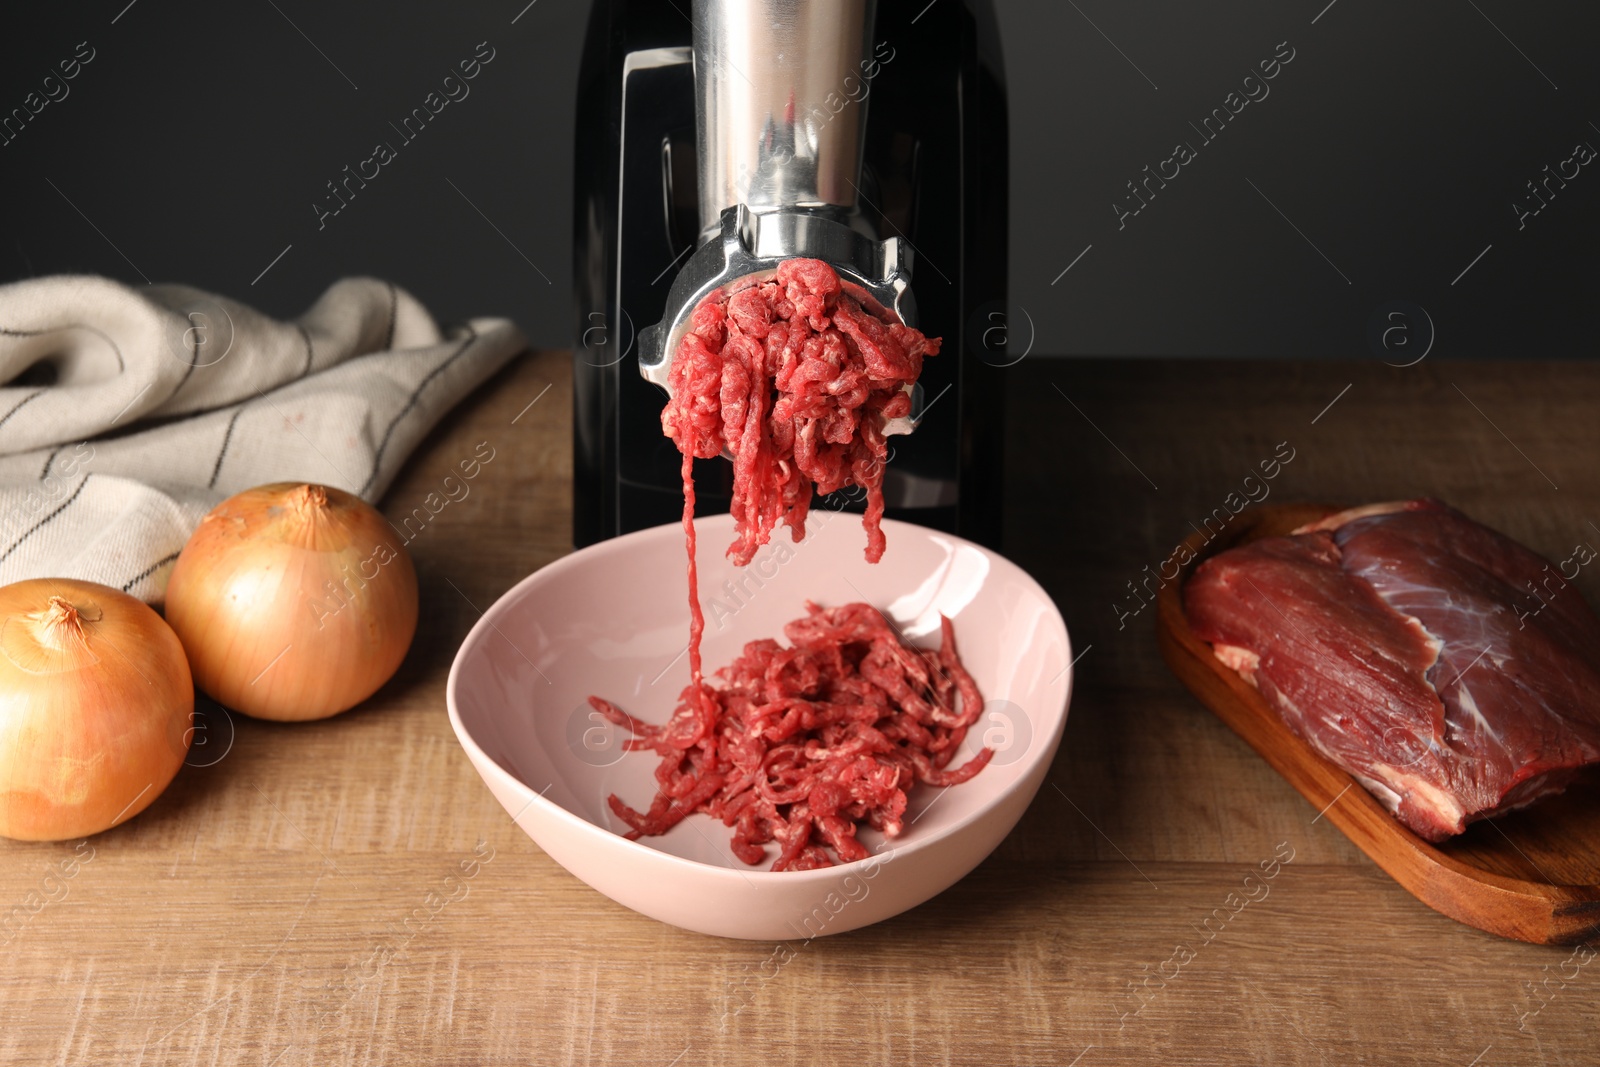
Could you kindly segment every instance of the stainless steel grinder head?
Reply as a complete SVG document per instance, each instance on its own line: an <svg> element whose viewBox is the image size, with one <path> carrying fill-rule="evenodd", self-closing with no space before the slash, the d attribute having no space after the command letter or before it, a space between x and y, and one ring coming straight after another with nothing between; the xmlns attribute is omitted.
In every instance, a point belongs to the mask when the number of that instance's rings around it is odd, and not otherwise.
<svg viewBox="0 0 1600 1067"><path fill-rule="evenodd" d="M916 312L909 285L912 264L910 244L897 237L876 241L857 210L867 95L836 107L839 93L871 79L876 62L871 52L877 0L692 0L700 244L671 285L661 323L640 331L640 373L670 394L670 368L695 310L705 298L768 281L785 258L808 257L828 263L865 306L877 305L914 327ZM913 413L887 422L884 434L909 434L923 411L921 387L908 385Z"/></svg>
<svg viewBox="0 0 1600 1067"><path fill-rule="evenodd" d="M875 302L907 325L915 325L915 303L909 284L911 249L896 236L879 242L824 214L790 210L757 213L741 202L722 211L720 236L700 245L671 283L663 321L642 330L639 336L639 363L642 376L672 395L668 377L680 343L689 328L694 310L707 298L722 293L730 294L773 278L781 261L799 256L820 259L836 269L847 290L869 306ZM920 385L904 386L913 399L911 415L886 420L884 435L910 434L922 417L923 397Z"/></svg>

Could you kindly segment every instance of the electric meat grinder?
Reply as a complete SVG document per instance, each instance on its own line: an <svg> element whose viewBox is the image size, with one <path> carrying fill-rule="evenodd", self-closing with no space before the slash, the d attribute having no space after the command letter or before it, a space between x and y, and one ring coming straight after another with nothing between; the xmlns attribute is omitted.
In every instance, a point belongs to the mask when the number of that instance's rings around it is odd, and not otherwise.
<svg viewBox="0 0 1600 1067"><path fill-rule="evenodd" d="M910 419L894 420L883 486L888 516L950 531L998 548L1003 428L1003 375L986 346L1005 311L1007 234L1007 136L1002 65L992 8L980 0L935 0L928 4L847 0L692 0L595 0L581 65L575 164L575 543L579 546L681 517L680 455L659 424L670 362L694 308L711 292L770 278L780 260L800 255L822 260L908 324L944 341L941 353L925 360ZM721 458L694 462L699 514L727 511L733 466ZM850 505L822 498L812 508Z"/></svg>

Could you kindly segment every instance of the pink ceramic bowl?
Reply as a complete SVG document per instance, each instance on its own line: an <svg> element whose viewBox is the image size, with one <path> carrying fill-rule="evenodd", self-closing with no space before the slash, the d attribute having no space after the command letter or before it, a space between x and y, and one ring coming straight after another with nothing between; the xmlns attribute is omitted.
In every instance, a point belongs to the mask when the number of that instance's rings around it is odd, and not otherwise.
<svg viewBox="0 0 1600 1067"><path fill-rule="evenodd" d="M1045 591L1014 563L958 537L905 523L885 521L888 549L879 565L866 564L858 515L814 513L803 544L774 541L747 568L736 568L722 556L733 531L728 515L698 521L706 673L731 661L751 639L782 638L783 623L803 615L807 598L827 606L863 600L883 610L913 643L937 645L940 612L952 618L961 656L986 698L984 714L951 764L959 765L987 743L997 755L975 778L945 791L921 784L911 794L904 833L890 841L862 830L874 858L819 870L774 873L745 865L730 853L728 828L705 815L691 815L666 835L629 842L606 802L612 792L642 811L654 796L654 753L622 751L625 732L593 713L585 698L598 693L646 722L665 722L688 680L686 562L682 529L675 523L607 541L554 562L519 583L494 604L466 637L449 673L447 696L451 722L467 754L500 803L547 854L598 891L641 913L689 930L735 938L784 940L843 932L891 917L940 893L980 863L1010 831L1041 785L1062 737L1072 682L1072 648L1061 616Z"/></svg>

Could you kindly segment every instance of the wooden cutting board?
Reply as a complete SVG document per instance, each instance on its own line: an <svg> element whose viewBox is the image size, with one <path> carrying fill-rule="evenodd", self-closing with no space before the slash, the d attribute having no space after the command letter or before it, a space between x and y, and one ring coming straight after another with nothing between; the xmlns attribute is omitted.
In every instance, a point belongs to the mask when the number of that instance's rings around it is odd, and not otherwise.
<svg viewBox="0 0 1600 1067"><path fill-rule="evenodd" d="M1545 944L1574 944L1600 936L1600 783L1593 774L1581 778L1564 793L1505 816L1472 824L1464 834L1437 846L1421 839L1390 815L1366 789L1292 732L1256 689L1215 658L1208 643L1195 636L1183 609L1181 589L1198 563L1219 551L1264 537L1284 534L1339 509L1327 505L1283 504L1245 509L1209 540L1202 530L1183 542L1194 558L1158 592L1157 635L1166 663L1188 689L1269 762L1329 821L1407 890L1430 907L1461 922L1504 937Z"/></svg>

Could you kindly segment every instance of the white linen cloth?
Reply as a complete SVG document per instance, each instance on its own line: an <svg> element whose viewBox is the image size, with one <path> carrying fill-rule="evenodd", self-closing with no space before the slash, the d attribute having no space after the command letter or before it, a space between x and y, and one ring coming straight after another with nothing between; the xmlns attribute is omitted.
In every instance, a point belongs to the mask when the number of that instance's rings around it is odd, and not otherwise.
<svg viewBox="0 0 1600 1067"><path fill-rule="evenodd" d="M424 307L392 283L370 278L340 279L299 319L281 323L233 300L176 284L130 287L99 276L54 276L0 285L0 585L38 576L92 580L158 603L173 561L208 509L237 491L277 480L329 484L377 502L410 452L447 410L526 347L524 336L508 319L475 319L442 334Z"/></svg>

